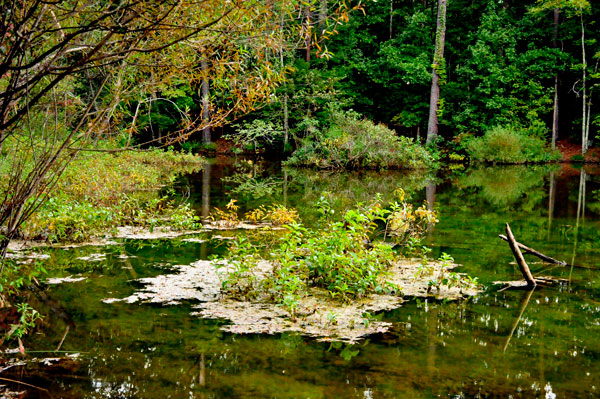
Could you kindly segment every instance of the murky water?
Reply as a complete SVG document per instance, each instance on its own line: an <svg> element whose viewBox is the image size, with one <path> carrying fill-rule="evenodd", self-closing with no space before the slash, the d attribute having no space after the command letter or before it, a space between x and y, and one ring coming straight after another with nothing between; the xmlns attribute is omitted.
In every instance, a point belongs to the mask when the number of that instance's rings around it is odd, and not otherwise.
<svg viewBox="0 0 600 399"><path fill-rule="evenodd" d="M80 353L78 361L50 370L19 369L19 378L49 390L51 397L80 398L549 398L600 397L600 270L600 186L600 172L591 168L580 169L553 167L500 167L430 173L329 173L281 168L276 165L222 159L196 175L180 180L177 190L192 201L204 215L214 206L223 206L233 196L245 210L273 201L297 207L307 225L315 221L314 203L325 190L333 194L338 210L379 193L388 198L396 187L403 187L416 203L428 198L439 212L441 220L426 239L435 256L447 251L462 265L461 270L478 277L488 288L480 297L459 303L411 302L382 318L396 323L393 331L352 347L332 345L294 335L266 336L236 336L219 331L222 321L201 320L190 315L190 304L170 306L102 302L103 298L128 296L139 286L135 279L169 272L172 265L190 263L225 251L224 242L210 232L199 236L207 242L187 242L182 239L146 241L126 240L110 246L50 251L51 276L80 276L86 280L56 285L38 294L37 305L47 313L42 330L27 341L28 349L40 357ZM509 221L518 240L552 256L583 267L572 268L556 267L531 262L533 274L566 278L559 286L528 291L500 290L490 282L521 278L507 244L497 238ZM29 397L48 397L45 392L32 389ZM92 261L76 258L102 253Z"/></svg>

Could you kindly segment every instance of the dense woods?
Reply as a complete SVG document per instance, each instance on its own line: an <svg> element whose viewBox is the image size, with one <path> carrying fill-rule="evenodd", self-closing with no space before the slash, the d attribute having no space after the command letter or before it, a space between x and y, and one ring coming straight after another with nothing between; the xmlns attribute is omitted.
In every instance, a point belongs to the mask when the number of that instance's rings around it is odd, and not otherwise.
<svg viewBox="0 0 600 399"><path fill-rule="evenodd" d="M555 144L556 139L570 139L581 144L584 153L595 138L598 122L595 99L598 76L597 9L585 0L491 1L375 1L347 3L317 0L310 2L279 1L251 2L123 2L113 8L91 3L80 5L66 1L51 5L36 1L3 2L2 39L2 65L1 142L23 128L25 119L59 120L59 129L95 130L94 137L113 138L117 145L160 145L189 142L184 148L214 148L211 142L225 134L247 145L265 145L278 153L283 148L289 152L326 136L334 114L353 109L363 117L392 128L397 134L430 142L439 130L441 140L457 151L465 150L467 138L481 136L489 129L502 127Z"/></svg>
<svg viewBox="0 0 600 399"><path fill-rule="evenodd" d="M517 2L465 1L440 2L440 11L447 9L445 16L438 12L438 3L433 1L393 2L370 2L365 4L365 14L358 13L326 43L333 57L314 59L309 64L297 54L288 53L287 62L295 67L289 78L295 82L280 89L281 96L293 96L296 109L291 115L289 123L297 138L308 135L307 119L311 120L311 126L327 127L332 99L343 108L352 108L371 120L384 123L401 134L418 139L431 135L431 109L439 121L440 134L447 144L461 149L461 141L470 136L481 136L489 129L501 126L523 131L527 135L551 141L553 124L560 139L570 139L579 143L593 141L597 130L597 109L594 102L594 92L598 77L597 9L588 3L575 1ZM272 105L252 117L270 119L277 107ZM438 85L432 85L432 76L439 84L439 106L435 109L430 101ZM318 93L316 87L306 88L304 82L322 82Z"/></svg>

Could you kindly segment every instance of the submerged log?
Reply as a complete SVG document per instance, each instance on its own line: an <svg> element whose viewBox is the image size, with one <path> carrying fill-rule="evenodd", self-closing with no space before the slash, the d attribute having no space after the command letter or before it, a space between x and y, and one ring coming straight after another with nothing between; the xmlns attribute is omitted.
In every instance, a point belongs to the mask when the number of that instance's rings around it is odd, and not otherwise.
<svg viewBox="0 0 600 399"><path fill-rule="evenodd" d="M527 287L536 287L536 283L526 262L521 252L508 223L506 223L506 232L508 240L509 245L512 251L520 270L524 277L527 282Z"/></svg>
<svg viewBox="0 0 600 399"><path fill-rule="evenodd" d="M527 253L535 256L549 263L555 264L563 266L569 266L568 262L557 260L531 248L521 243L516 242L517 246L522 250ZM498 235L503 240L509 242L509 239L504 235Z"/></svg>

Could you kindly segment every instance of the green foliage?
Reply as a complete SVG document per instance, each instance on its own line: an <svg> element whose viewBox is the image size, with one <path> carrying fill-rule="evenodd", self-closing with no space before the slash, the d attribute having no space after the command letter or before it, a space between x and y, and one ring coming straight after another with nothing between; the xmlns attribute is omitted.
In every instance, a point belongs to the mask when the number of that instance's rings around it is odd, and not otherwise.
<svg viewBox="0 0 600 399"><path fill-rule="evenodd" d="M80 242L109 232L117 227L126 225L144 227L148 228L152 231L154 227L163 226L179 230L187 230L197 228L199 224L199 218L187 203L177 204L169 195L155 198L139 197L123 193L118 200L104 206L99 206L85 200L77 200L62 194L50 198L44 206L28 221L23 230L24 235L30 239L42 239L51 242Z"/></svg>
<svg viewBox="0 0 600 399"><path fill-rule="evenodd" d="M44 239L52 242L67 241L82 241L105 233L121 225L130 225L147 227L151 229L156 226L167 226L177 229L190 229L196 226L198 219L189 204L179 204L174 201L171 194L159 196L150 192L174 181L178 174L197 170L201 164L200 158L172 151L150 150L152 151L105 153L86 153L68 166L56 190L22 228L22 232L25 237L31 239Z"/></svg>
<svg viewBox="0 0 600 399"><path fill-rule="evenodd" d="M203 143L199 141L195 141L189 140L191 141L186 141L181 143L180 145L182 150L183 151L190 154L195 153L202 149L203 145Z"/></svg>
<svg viewBox="0 0 600 399"><path fill-rule="evenodd" d="M473 278L469 275L453 272L450 271L454 260L451 256L446 253L443 253L438 260L440 264L440 273L433 278L433 267L425 264L423 268L420 268L415 276L415 279L430 276L432 277L428 282L428 290L437 289L439 293L442 286L446 286L449 288L458 288L461 293L465 290L477 288L478 284L479 284L477 278Z"/></svg>
<svg viewBox="0 0 600 399"><path fill-rule="evenodd" d="M18 324L13 324L10 330L5 334L5 339L12 339L17 338L19 341L21 349L23 344L20 341L21 338L35 327L35 323L43 317L34 309L27 303L18 303L17 306L17 310L20 315Z"/></svg>
<svg viewBox="0 0 600 399"><path fill-rule="evenodd" d="M246 122L232 126L237 129L235 134L225 135L224 138L231 139L237 146L242 148L247 151L252 151L256 152L259 148L267 145L271 145L275 142L279 142L283 137L283 129L274 122L270 120L255 119L250 122Z"/></svg>
<svg viewBox="0 0 600 399"><path fill-rule="evenodd" d="M398 191L398 199L384 206L378 195L371 203L344 212L341 220L334 220L335 214L326 195L322 196L316 205L321 216L320 229L311 229L295 221L286 225L287 232L279 239L277 247L262 250L244 237L239 237L230 243L228 263L233 264L233 270L224 281L224 288L230 296L254 299L265 296L286 306L293 316L301 297L305 294L308 287L318 287L326 290L332 298L347 301L374 293L396 292L398 288L384 282L384 277L391 266L402 256L388 243L374 239L382 232L390 236L401 211L413 208L403 200L403 191ZM392 235L395 241L402 244L410 237L417 242L425 230L419 225L437 221L431 212L426 211L422 217L418 217L419 211L404 219L402 234ZM264 259L274 264L274 271L260 280L253 272ZM333 314L329 321L335 322Z"/></svg>
<svg viewBox="0 0 600 399"><path fill-rule="evenodd" d="M572 156L571 157L571 161L574 162L583 162L584 160L584 156L581 154L576 154Z"/></svg>
<svg viewBox="0 0 600 399"><path fill-rule="evenodd" d="M432 165L432 158L426 150L411 139L401 136L397 136L394 132L383 125L376 125L353 112L335 112L331 125L318 141L305 141L300 147L287 161L287 165L304 166L322 168L357 169L423 168Z"/></svg>
<svg viewBox="0 0 600 399"><path fill-rule="evenodd" d="M213 153L217 150L217 146L216 143L212 142L203 142L205 143L201 143L199 147L200 151L203 152Z"/></svg>
<svg viewBox="0 0 600 399"><path fill-rule="evenodd" d="M556 151L550 150L547 145L542 139L528 135L524 132L509 126L505 127L497 126L487 131L483 137L477 138L471 138L466 145L466 149L471 159L475 161L506 164L530 163L554 161L560 159L560 154Z"/></svg>
<svg viewBox="0 0 600 399"><path fill-rule="evenodd" d="M0 299L2 302L2 311L10 316L4 318L4 323L10 323L10 328L0 333L0 344L8 340L17 339L19 342L19 347L24 350L20 339L34 328L36 321L42 318L40 314L27 303L18 298L18 294L28 285L37 283L37 279L46 274L47 272L42 263L34 258L22 260L8 256L2 263L2 273L0 273ZM15 318L11 324L10 315L11 309L13 309ZM10 302L14 301L19 301L12 307Z"/></svg>

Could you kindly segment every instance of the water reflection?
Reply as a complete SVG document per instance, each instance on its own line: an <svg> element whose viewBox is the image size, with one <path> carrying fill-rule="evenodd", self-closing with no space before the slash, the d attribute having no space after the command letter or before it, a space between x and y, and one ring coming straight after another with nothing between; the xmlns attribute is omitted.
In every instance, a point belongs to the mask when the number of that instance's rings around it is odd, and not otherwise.
<svg viewBox="0 0 600 399"><path fill-rule="evenodd" d="M86 280L54 286L45 292L55 303L41 299L36 305L48 315L41 330L28 343L28 350L80 352L80 359L50 371L30 366L5 370L5 378L28 376L26 381L49 389L54 396L68 398L329 398L536 397L598 397L600 334L600 272L590 269L567 269L532 263L532 271L570 279L572 283L526 291L500 291L490 286L480 297L458 303L414 302L384 316L395 328L356 347L335 346L290 334L275 336L234 336L220 331L221 321L202 320L190 315L190 304L166 307L121 303L105 304L103 297L126 297L140 287L136 279L170 272L172 265L187 264L226 249L207 232L199 237L205 242L188 242L181 240L123 241L108 247L50 251L49 265L57 276L84 276ZM599 175L592 169L575 170L540 167L489 168L437 173L337 173L279 168L275 165L248 163L241 169L231 160L224 160L185 180L192 200L204 215L213 206L223 206L234 193L246 209L267 202L284 202L298 208L307 224L314 220L310 205L325 191L332 193L336 210L369 200L377 191L388 197L400 185L418 202L429 198L442 219L428 239L436 254L447 251L469 272L485 282L520 278L507 244L495 237L509 221L519 240L558 259L572 259L589 267L599 266L599 199ZM97 262L76 260L100 252ZM249 179L223 180L224 176L245 176ZM43 396L42 392L30 391L30 397ZM244 182L243 190L233 191Z"/></svg>

